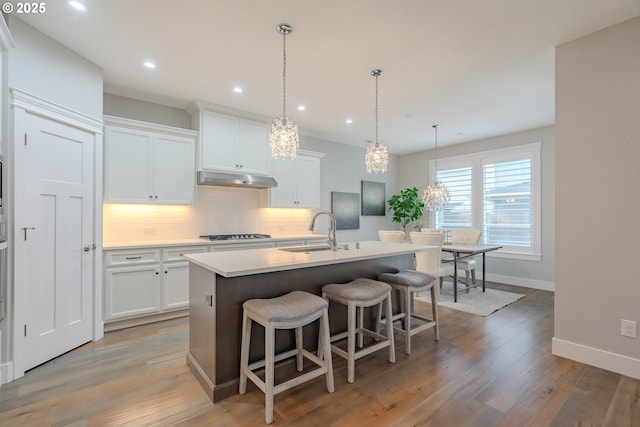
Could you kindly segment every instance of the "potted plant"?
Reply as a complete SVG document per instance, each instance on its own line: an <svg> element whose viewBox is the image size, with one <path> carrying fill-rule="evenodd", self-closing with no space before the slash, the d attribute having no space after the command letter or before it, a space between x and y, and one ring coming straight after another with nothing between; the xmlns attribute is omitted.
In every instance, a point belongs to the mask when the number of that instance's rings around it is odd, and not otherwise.
<svg viewBox="0 0 640 427"><path fill-rule="evenodd" d="M393 211L392 221L402 224L404 233L409 222L419 220L423 215L424 204L418 194L418 189L415 187L401 190L399 194L395 194L387 201L391 210Z"/></svg>

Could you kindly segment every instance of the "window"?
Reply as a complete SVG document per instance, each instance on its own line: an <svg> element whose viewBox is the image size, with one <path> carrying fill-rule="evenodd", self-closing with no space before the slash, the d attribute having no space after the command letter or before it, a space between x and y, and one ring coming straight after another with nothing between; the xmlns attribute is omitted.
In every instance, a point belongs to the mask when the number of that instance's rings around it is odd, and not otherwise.
<svg viewBox="0 0 640 427"><path fill-rule="evenodd" d="M540 198L539 171L540 143L536 143L504 149L482 152L449 158L438 159L437 179L446 186L452 197L447 208L436 213L434 227L448 229L482 229L482 243L502 245L503 249L491 255L506 257L536 260L540 260ZM434 165L432 161L430 167L433 172Z"/></svg>

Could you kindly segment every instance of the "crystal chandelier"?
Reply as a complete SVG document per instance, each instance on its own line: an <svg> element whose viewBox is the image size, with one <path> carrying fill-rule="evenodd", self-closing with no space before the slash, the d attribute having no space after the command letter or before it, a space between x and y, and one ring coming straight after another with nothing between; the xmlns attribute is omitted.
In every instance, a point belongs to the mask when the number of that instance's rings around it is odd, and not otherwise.
<svg viewBox="0 0 640 427"><path fill-rule="evenodd" d="M365 159L366 169L368 173L383 173L387 171L388 157L387 147L378 138L378 77L384 72L379 69L371 70L371 75L375 77L376 84L375 101L375 115L376 119L375 126L375 140L368 143Z"/></svg>
<svg viewBox="0 0 640 427"><path fill-rule="evenodd" d="M274 119L270 135L270 147L273 158L295 158L297 149L299 145L299 136L297 126L291 117L287 117L286 112L286 36L293 31L292 26L285 24L281 24L277 26L277 32L283 35L283 111L282 116Z"/></svg>
<svg viewBox="0 0 640 427"><path fill-rule="evenodd" d="M431 126L435 129L435 174L436 179L434 184L430 184L423 192L422 197L426 208L431 211L437 211L442 210L450 203L450 196L449 192L445 186L437 180L437 131L438 125L436 124Z"/></svg>

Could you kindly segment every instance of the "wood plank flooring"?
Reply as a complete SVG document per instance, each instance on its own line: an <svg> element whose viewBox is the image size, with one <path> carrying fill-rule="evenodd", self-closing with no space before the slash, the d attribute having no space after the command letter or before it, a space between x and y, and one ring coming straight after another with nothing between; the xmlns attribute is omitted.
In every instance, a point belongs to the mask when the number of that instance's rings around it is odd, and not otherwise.
<svg viewBox="0 0 640 427"><path fill-rule="evenodd" d="M414 336L412 356L405 356L401 337L397 335L396 364L388 364L386 350L357 361L355 384L346 383L346 362L334 356L336 392L328 394L322 377L276 396L273 425L290 426L640 426L640 381L550 355L553 333L553 293L497 284L489 284L494 288L523 293L526 297L485 318L444 308L440 308L441 340L436 342L431 331ZM215 404L208 399L186 365L185 356L188 345L188 319L176 319L107 333L103 340L85 345L30 371L22 378L0 388L0 426L252 426L264 424L264 395L254 387L244 396L237 395ZM417 308L426 312L429 305L417 302Z"/></svg>

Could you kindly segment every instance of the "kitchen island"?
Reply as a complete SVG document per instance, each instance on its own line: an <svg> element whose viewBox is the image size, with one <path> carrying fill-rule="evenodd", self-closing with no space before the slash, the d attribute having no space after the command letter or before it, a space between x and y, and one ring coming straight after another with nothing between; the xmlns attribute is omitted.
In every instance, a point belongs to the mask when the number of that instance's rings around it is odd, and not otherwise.
<svg viewBox="0 0 640 427"><path fill-rule="evenodd" d="M184 257L189 260L189 307L190 311L188 365L213 402L218 401L238 392L238 384L242 315L242 302L255 298L273 298L295 290L301 290L320 295L322 286L331 283L343 283L359 278L376 279L382 272L393 272L414 267L414 252L438 249L429 246L371 241L350 245L346 250L343 244L337 252L312 246L291 248L274 248L214 253L189 254ZM250 352L252 360L262 359L264 352L264 334L262 328L254 324ZM332 334L346 329L346 308L332 305L329 312ZM278 331L276 342L276 353L292 348L295 344L293 331ZM305 329L304 336L305 348L313 350L317 343L317 325Z"/></svg>

